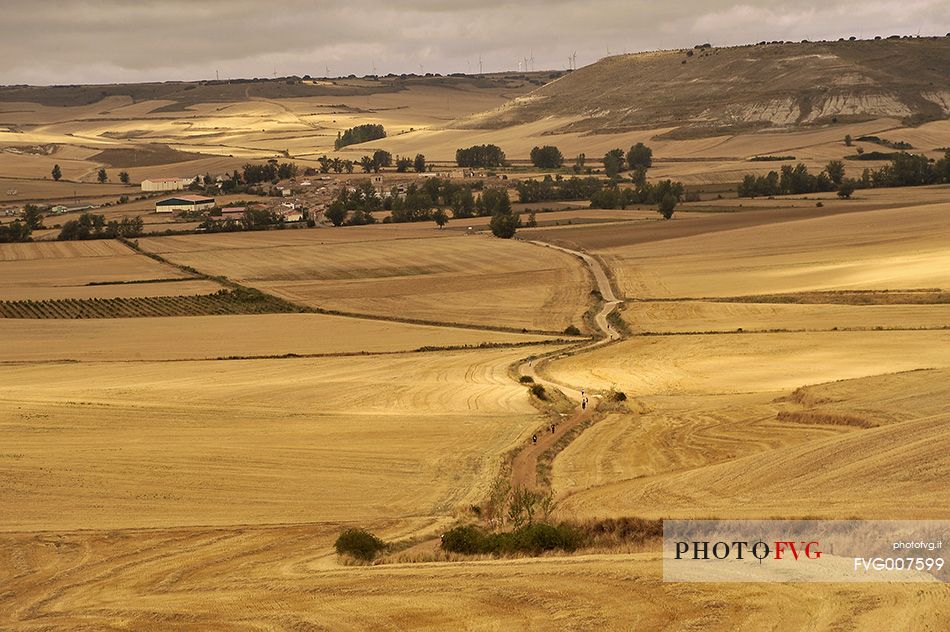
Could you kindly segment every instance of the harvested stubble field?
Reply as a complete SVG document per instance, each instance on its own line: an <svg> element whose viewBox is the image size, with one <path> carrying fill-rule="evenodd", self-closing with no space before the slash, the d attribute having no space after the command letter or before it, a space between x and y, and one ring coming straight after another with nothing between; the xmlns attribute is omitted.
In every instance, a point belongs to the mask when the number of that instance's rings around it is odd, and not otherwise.
<svg viewBox="0 0 950 632"><path fill-rule="evenodd" d="M813 291L817 290L950 288L950 202L919 206L833 215L826 217L763 225L628 246L619 245L598 250L615 271L622 290L626 295L647 298L696 297L719 297ZM663 258L664 266L647 265L659 257Z"/></svg>
<svg viewBox="0 0 950 632"><path fill-rule="evenodd" d="M892 304L795 304L746 302L671 301L650 301L630 303L622 315L634 333L675 333L755 331L810 331L882 329L934 329L950 327L950 304L916 304L905 299ZM924 298L915 293L911 298Z"/></svg>
<svg viewBox="0 0 950 632"><path fill-rule="evenodd" d="M508 378L507 365L525 354L521 348L336 358L114 363L47 363L0 366L3 394L0 400L0 476L5 490L0 499L0 531L146 528L182 526L349 522L376 526L395 520L439 520L477 500L500 466L501 457L538 422L525 389Z"/></svg>
<svg viewBox="0 0 950 632"><path fill-rule="evenodd" d="M767 392L796 388L802 385L921 368L950 366L950 329L912 331L846 331L710 334L635 337L598 350L555 361L548 365L548 374L569 384L596 389L616 388L633 395Z"/></svg>
<svg viewBox="0 0 950 632"><path fill-rule="evenodd" d="M414 320L560 332L571 324L583 328L582 315L586 310L591 287L586 268L574 257L544 247L477 236L457 236L439 239L400 239L320 243L321 231L291 231L305 233L289 235L286 244L280 241L284 233L274 233L261 251L253 239L234 236L213 236L200 240L173 237L144 239L139 242L144 250L158 253L173 263L190 266L206 274L225 277L313 308ZM359 230L349 233L358 239Z"/></svg>
<svg viewBox="0 0 950 632"><path fill-rule="evenodd" d="M659 553L338 568L317 550L326 550L335 534L322 526L302 527L163 530L45 535L9 534L0 555L11 555L10 564L0 564L0 581L18 588L18 600L0 597L0 616L13 624L26 619L59 629L122 625L133 628L167 627L232 630L332 629L336 630L399 629L437 630L474 628L477 621L488 621L502 629L571 630L629 630L632 624L659 630L698 628L724 632L806 628L847 629L899 629L901 621L914 621L923 630L939 630L947 625L945 587L938 585L723 584L715 585L662 583Z"/></svg>
<svg viewBox="0 0 950 632"><path fill-rule="evenodd" d="M200 316L122 319L114 318L60 321L53 323L43 320L8 320L1 323L9 342L0 353L0 362L40 362L66 359L83 361L184 360L241 357L257 357L397 352L428 348L536 343L546 339L540 336L473 329L437 327L317 314L256 314L232 316Z"/></svg>
<svg viewBox="0 0 950 632"><path fill-rule="evenodd" d="M769 517L773 516L841 518L845 516L902 519L947 519L950 500L945 482L950 474L950 436L945 406L933 402L946 402L947 369L857 379L804 389L797 399L834 397L833 404L785 404L798 414L796 420L767 422L780 429L773 441L784 434L798 437L799 442L772 449L762 447L737 455L720 454L707 465L682 469L663 467L639 476L632 467L611 481L570 495L564 501L564 511L586 516L622 514L631 506L641 507L647 516L710 516ZM619 446L602 443L592 450L606 461ZM557 482L572 489L577 487L564 468ZM732 437L741 437L749 418L731 428ZM814 434L815 427L828 429L824 438ZM802 431L813 435L804 442ZM853 422L864 421L866 428Z"/></svg>
<svg viewBox="0 0 950 632"><path fill-rule="evenodd" d="M222 288L219 284L191 277L174 267L159 262L136 252L114 240L94 240L78 242L42 242L15 244L0 244L0 300L9 301L70 299L99 299L209 294Z"/></svg>

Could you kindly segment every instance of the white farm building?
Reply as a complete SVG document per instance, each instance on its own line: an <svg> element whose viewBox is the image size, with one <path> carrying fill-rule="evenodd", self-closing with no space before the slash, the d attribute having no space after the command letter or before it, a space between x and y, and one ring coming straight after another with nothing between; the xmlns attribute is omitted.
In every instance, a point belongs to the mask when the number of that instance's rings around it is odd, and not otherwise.
<svg viewBox="0 0 950 632"><path fill-rule="evenodd" d="M156 178L143 180L141 183L141 191L146 192L176 191L184 189L192 184L194 179L176 178Z"/></svg>
<svg viewBox="0 0 950 632"><path fill-rule="evenodd" d="M186 211L196 211L207 210L213 208L215 204L215 199L203 196L184 195L161 200L156 203L156 213L172 213Z"/></svg>

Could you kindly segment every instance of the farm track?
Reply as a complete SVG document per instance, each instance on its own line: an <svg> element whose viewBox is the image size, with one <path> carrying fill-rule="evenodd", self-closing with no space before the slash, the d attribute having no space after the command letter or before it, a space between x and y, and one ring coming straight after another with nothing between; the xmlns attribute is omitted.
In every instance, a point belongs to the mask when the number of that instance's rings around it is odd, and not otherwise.
<svg viewBox="0 0 950 632"><path fill-rule="evenodd" d="M548 424L542 432L535 435L537 440L527 444L513 456L511 470L511 481L514 488L538 489L542 484L538 481L538 463L549 452L563 450L575 436L569 437L580 425L590 423L602 395L591 393L590 397L596 400L585 407L581 404L586 394L584 390L541 377L537 371L538 366L545 361L593 349L623 339L622 334L610 325L608 318L622 304L615 294L607 271L598 259L587 253L541 242L531 241L533 245L552 248L581 259L591 272L603 300L603 305L593 319L601 336L588 343L576 346L569 350L559 350L540 358L522 361L517 368L518 375L530 377L535 383L561 391L575 404L574 411L566 418L554 424L552 433Z"/></svg>

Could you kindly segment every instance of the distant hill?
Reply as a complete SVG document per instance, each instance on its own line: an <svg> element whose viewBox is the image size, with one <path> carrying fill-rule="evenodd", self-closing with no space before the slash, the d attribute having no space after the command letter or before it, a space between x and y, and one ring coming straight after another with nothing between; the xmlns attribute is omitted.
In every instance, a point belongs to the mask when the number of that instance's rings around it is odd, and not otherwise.
<svg viewBox="0 0 950 632"><path fill-rule="evenodd" d="M510 89L516 94L538 86L562 73L499 73L480 76L452 75L390 75L377 77L321 79L290 77L271 79L208 80L189 82L176 81L126 84L32 86L24 85L0 86L0 102L20 102L35 103L47 106L80 106L96 103L108 97L122 96L129 97L136 102L152 100L167 100L175 102L157 111L175 112L198 103L237 102L246 100L340 96L345 97L397 92L413 87L428 86L463 89L496 88Z"/></svg>
<svg viewBox="0 0 950 632"><path fill-rule="evenodd" d="M911 125L950 116L950 37L801 43L768 43L728 48L698 47L693 49L612 56L566 75L495 110L458 121L457 127L495 129L551 117L572 118L561 131L608 133L642 128L677 127L669 136L688 137L771 128L782 128L893 117Z"/></svg>

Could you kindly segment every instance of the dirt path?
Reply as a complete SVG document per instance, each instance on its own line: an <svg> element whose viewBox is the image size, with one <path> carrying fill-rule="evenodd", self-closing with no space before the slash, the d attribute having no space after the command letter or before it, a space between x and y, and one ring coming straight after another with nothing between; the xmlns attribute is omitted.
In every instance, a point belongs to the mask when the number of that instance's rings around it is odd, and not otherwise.
<svg viewBox="0 0 950 632"><path fill-rule="evenodd" d="M517 453L512 461L512 486L533 489L538 489L537 470L539 460L543 454L553 447L567 434L577 426L589 420L601 397L541 377L535 370L539 362L565 356L569 353L557 353L549 357L525 361L518 368L519 375L531 377L535 382L561 391L577 405L573 412L554 423L554 433L549 424L536 434L537 441L530 443ZM542 242L530 241L534 245L551 248L580 258L591 271L598 289L604 299L604 305L594 318L601 337L584 346L573 349L570 353L588 350L621 338L621 334L609 325L608 317L617 309L620 303L615 294L602 264L594 257L586 253ZM585 395L589 398L586 410L581 405Z"/></svg>

